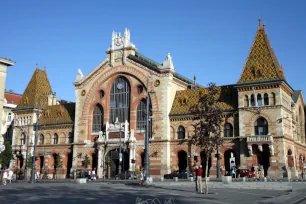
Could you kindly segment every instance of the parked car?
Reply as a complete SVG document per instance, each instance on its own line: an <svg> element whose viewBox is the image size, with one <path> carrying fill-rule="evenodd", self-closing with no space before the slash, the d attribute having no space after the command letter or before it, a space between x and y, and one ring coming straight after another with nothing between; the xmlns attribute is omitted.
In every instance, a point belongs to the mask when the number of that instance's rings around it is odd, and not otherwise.
<svg viewBox="0 0 306 204"><path fill-rule="evenodd" d="M135 176L134 172L126 171L124 172L123 172L119 174L118 173L115 177L116 180L121 180L132 179L136 179L136 174Z"/></svg>
<svg viewBox="0 0 306 204"><path fill-rule="evenodd" d="M253 173L248 169L239 169L240 173L240 177L246 177L251 178L256 177L256 173L255 172Z"/></svg>
<svg viewBox="0 0 306 204"><path fill-rule="evenodd" d="M173 179L174 177L178 177L180 179L187 179L187 171L173 171L173 172L169 174L165 174L164 177L164 179ZM188 176L191 177L193 177L193 174L190 172L188 172Z"/></svg>

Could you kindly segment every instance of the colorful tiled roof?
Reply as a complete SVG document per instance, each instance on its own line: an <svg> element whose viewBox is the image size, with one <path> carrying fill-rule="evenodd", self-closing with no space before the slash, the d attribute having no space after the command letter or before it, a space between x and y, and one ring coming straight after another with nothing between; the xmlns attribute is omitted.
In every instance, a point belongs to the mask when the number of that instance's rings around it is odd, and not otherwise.
<svg viewBox="0 0 306 204"><path fill-rule="evenodd" d="M41 106L45 106L44 107L48 104L48 100L47 95L48 93L53 92L52 91L46 72L37 68L34 73L24 92L19 104L18 104L17 108L24 108L37 107L39 102L40 107ZM37 101L40 100L40 102ZM42 96L44 97L39 97Z"/></svg>
<svg viewBox="0 0 306 204"><path fill-rule="evenodd" d="M198 103L201 94L206 93L207 93L207 89L205 88L197 88L195 89L188 89L176 92L175 98L169 115L171 116L180 115L186 115L190 114L190 110L194 105ZM221 108L222 110L227 111L231 111L236 109L237 107L237 98L238 98L236 89L231 85L227 85L229 86L218 86L219 92L218 100L218 104Z"/></svg>
<svg viewBox="0 0 306 204"><path fill-rule="evenodd" d="M259 25L256 35L255 39L252 46L248 57L241 75L237 83L251 82L256 81L269 80L273 80L277 79L281 80L285 80L284 72L278 61L274 52L271 46L267 36L263 25Z"/></svg>
<svg viewBox="0 0 306 204"><path fill-rule="evenodd" d="M68 104L63 104L48 106L46 108L42 115L40 116L39 125L52 125L69 124L73 124L75 112L75 103L66 103Z"/></svg>

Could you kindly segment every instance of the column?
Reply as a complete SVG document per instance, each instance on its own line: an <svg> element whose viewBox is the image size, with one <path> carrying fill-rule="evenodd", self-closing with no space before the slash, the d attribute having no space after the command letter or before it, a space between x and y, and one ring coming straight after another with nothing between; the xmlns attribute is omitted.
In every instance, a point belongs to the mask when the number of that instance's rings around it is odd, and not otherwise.
<svg viewBox="0 0 306 204"><path fill-rule="evenodd" d="M129 162L129 171L135 171L135 163L132 163L132 160L136 160L135 144L133 141L130 146L130 150L129 155L130 155Z"/></svg>
<svg viewBox="0 0 306 204"><path fill-rule="evenodd" d="M99 178L103 178L103 174L104 162L104 154L105 150L103 146L102 148L102 145L99 145L98 148L98 162L97 173L97 177Z"/></svg>

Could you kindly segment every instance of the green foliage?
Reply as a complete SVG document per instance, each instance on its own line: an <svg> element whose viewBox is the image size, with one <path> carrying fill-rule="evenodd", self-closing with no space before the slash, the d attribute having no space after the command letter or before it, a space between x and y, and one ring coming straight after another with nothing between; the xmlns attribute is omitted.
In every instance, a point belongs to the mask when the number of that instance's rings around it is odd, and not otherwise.
<svg viewBox="0 0 306 204"><path fill-rule="evenodd" d="M29 155L27 157L27 163L26 164L28 169L32 169L33 165L33 159L34 157ZM37 162L38 158L38 157L35 157L35 159Z"/></svg>
<svg viewBox="0 0 306 204"><path fill-rule="evenodd" d="M12 160L13 156L12 152L12 148L9 142L5 141L4 143L5 147L5 150L4 151L0 153L0 163L2 167L7 168L8 168L11 160Z"/></svg>

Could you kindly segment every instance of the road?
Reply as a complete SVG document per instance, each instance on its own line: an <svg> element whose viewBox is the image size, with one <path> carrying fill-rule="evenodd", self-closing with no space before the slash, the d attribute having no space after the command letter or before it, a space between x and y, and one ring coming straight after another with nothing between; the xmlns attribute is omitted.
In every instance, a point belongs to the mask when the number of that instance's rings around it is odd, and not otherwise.
<svg viewBox="0 0 306 204"><path fill-rule="evenodd" d="M118 183L90 183L84 184L62 183L54 183L36 184L32 185L27 183L14 183L6 186L0 186L0 199L1 203L20 204L25 204L29 203L34 204L38 203L47 204L60 204L64 203L81 204L87 203L128 204L177 204L194 203L227 204L248 204L279 196L286 193L282 191L256 190L228 189L213 189L209 192L213 193L208 195L194 193L190 188L188 192L184 189L172 190L150 187L144 187L136 186L131 184L127 185Z"/></svg>

